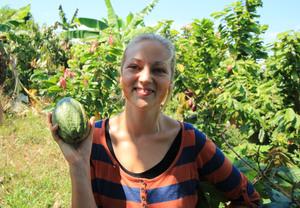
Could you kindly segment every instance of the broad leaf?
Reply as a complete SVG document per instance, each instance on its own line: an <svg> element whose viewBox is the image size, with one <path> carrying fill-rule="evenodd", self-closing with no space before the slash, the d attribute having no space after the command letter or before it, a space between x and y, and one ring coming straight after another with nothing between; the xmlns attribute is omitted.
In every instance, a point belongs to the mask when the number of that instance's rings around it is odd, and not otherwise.
<svg viewBox="0 0 300 208"><path fill-rule="evenodd" d="M85 18L81 17L76 19L75 18L75 22L80 23L78 24L83 25L90 28L99 30L103 30L109 27L108 26L108 25L102 21L90 18Z"/></svg>
<svg viewBox="0 0 300 208"><path fill-rule="evenodd" d="M62 34L65 37L70 38L68 39L76 38L83 39L81 38L85 38L98 37L99 36L99 32L95 31L83 30L75 30L73 31L67 31Z"/></svg>
<svg viewBox="0 0 300 208"><path fill-rule="evenodd" d="M107 8L108 18L108 22L109 26L113 27L117 27L118 29L118 17L115 12L113 8L110 0L105 0L105 3Z"/></svg>
<svg viewBox="0 0 300 208"><path fill-rule="evenodd" d="M143 10L136 14L135 14L133 18L128 26L128 30L135 29L138 24L139 23L143 22L145 16L149 14L153 9L158 2L158 0L153 0L150 4L146 6Z"/></svg>
<svg viewBox="0 0 300 208"><path fill-rule="evenodd" d="M11 28L9 25L5 24L0 24L0 32L8 32Z"/></svg>
<svg viewBox="0 0 300 208"><path fill-rule="evenodd" d="M18 10L16 12L11 18L11 19L16 20L22 20L24 19L29 15L30 11L30 4L26 6L21 8Z"/></svg>

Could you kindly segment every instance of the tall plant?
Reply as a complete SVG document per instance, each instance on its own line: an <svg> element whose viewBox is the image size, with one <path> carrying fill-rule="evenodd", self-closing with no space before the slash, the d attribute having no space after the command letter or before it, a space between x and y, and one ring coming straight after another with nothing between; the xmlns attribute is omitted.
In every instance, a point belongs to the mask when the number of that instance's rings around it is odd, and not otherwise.
<svg viewBox="0 0 300 208"><path fill-rule="evenodd" d="M263 6L262 0L241 0L236 2L226 7L222 12L216 12L212 14L213 17L220 20L220 24L218 28L222 38L226 43L228 47L230 53L233 58L237 60L242 59L249 59L247 58L257 59L266 58L267 54L261 36L267 29L269 27L266 25L260 25L258 19L257 9Z"/></svg>

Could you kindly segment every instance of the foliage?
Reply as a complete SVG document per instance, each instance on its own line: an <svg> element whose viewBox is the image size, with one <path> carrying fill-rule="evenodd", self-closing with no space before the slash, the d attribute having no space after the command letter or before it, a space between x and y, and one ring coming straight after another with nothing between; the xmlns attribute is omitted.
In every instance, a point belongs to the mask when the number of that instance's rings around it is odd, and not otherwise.
<svg viewBox="0 0 300 208"><path fill-rule="evenodd" d="M269 28L265 25L260 25L256 19L260 16L257 13L257 9L263 5L262 0L245 0L241 1L237 1L220 12L213 13L212 16L217 19L221 19L221 23L218 27L222 38L226 42L229 51L232 56L236 59L245 59L250 58L254 59L265 58L267 54L264 49L262 40L259 36L265 32Z"/></svg>
<svg viewBox="0 0 300 208"><path fill-rule="evenodd" d="M30 12L30 7L29 5L18 10L11 10L13 14L12 18L3 22L10 27L8 30L0 31L0 34L2 38L1 46L8 55L6 63L7 72L6 75L7 79L3 84L4 90L15 98L21 90L31 89L38 84L31 79L34 73L43 70L43 74L46 71L50 73L56 70L61 65L66 65L67 55L54 31L55 27L44 27L41 30L31 17ZM18 22L18 24L11 24L12 19Z"/></svg>
<svg viewBox="0 0 300 208"><path fill-rule="evenodd" d="M284 100L287 106L291 106L296 113L300 114L300 61L300 32L288 31L278 35L278 40L274 43L272 48L273 54L269 60L267 69L270 77L275 79L282 90L282 93L285 99Z"/></svg>

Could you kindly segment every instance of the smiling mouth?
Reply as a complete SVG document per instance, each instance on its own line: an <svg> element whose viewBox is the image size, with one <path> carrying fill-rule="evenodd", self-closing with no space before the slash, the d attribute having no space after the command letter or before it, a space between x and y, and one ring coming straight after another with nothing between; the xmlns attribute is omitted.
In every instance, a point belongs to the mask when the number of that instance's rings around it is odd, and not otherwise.
<svg viewBox="0 0 300 208"><path fill-rule="evenodd" d="M154 90L147 88L143 88L135 87L134 89L137 93L139 95L143 96L147 96L155 92L154 91Z"/></svg>

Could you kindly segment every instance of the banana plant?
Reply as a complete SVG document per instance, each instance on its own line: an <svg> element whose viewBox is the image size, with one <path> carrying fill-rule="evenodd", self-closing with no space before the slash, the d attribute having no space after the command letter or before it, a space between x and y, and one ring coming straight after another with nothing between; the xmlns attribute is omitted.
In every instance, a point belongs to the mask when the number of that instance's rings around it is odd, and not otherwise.
<svg viewBox="0 0 300 208"><path fill-rule="evenodd" d="M13 27L17 27L22 24L29 20L31 18L30 9L30 4L17 10L10 10L9 15L2 19L0 19L0 32L9 32ZM0 10L0 13L6 13L6 9L5 8Z"/></svg>
<svg viewBox="0 0 300 208"><path fill-rule="evenodd" d="M63 28L63 30L68 30L76 27L75 21L74 23L76 17L77 17L78 12L78 10L79 12L78 7L75 11L71 20L69 22L67 19L65 12L64 12L62 7L60 4L59 9L59 14L61 22L57 22L57 24Z"/></svg>
<svg viewBox="0 0 300 208"><path fill-rule="evenodd" d="M66 36L71 39L76 38L87 40L88 39L97 39L100 41L106 41L113 36L114 42L125 43L129 40L135 35L139 33L152 32L159 30L163 26L163 22L158 23L158 25L153 27L146 27L144 21L144 17L150 13L158 2L158 0L153 0L152 2L139 12L135 14L131 13L131 12L127 15L126 20L121 19L115 12L110 0L105 0L105 4L107 8L107 18L103 18L102 20L95 19L83 17L76 18L75 21L79 29L65 32ZM84 27L86 29L80 29L80 28Z"/></svg>

